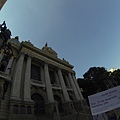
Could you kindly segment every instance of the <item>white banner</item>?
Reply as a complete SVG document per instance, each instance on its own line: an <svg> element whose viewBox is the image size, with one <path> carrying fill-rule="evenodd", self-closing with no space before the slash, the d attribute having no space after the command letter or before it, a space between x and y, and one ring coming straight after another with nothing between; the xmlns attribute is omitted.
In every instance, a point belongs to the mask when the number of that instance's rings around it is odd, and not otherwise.
<svg viewBox="0 0 120 120"><path fill-rule="evenodd" d="M89 96L88 96L91 109L92 115L95 115L103 113L119 107L120 107L120 86L119 86L112 88L102 92L100 92L96 94Z"/></svg>

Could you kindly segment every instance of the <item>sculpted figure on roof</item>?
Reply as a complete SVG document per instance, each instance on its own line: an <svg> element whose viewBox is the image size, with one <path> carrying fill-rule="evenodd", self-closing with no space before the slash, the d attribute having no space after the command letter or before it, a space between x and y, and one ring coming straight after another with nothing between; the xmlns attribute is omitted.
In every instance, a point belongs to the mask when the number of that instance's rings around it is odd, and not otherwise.
<svg viewBox="0 0 120 120"><path fill-rule="evenodd" d="M57 57L57 53L50 47L48 47L47 42L44 47L41 49L44 51L47 53L48 53L56 57Z"/></svg>

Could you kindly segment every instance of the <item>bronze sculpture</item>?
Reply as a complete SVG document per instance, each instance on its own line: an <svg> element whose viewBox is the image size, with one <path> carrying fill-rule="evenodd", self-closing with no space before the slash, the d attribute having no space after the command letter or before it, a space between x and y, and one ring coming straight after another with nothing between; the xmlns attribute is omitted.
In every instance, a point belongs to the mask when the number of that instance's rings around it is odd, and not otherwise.
<svg viewBox="0 0 120 120"><path fill-rule="evenodd" d="M3 51L6 55L11 57L12 55L13 57L13 52L11 48L11 44L7 41L11 38L11 31L8 29L7 28L5 21L0 25L0 50L4 50Z"/></svg>

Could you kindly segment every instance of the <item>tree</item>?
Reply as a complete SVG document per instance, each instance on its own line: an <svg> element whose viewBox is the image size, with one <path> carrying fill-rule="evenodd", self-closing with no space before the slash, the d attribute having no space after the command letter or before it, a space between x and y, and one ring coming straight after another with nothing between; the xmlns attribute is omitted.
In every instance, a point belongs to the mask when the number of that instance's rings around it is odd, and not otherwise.
<svg viewBox="0 0 120 120"><path fill-rule="evenodd" d="M104 90L108 89L106 85L108 80L109 80L109 72L103 67L92 67L83 75L84 79L80 82L77 83L82 84L79 86L83 89L84 93L83 91L83 96L86 98L90 95L94 94L98 92L100 92ZM78 81L80 80L79 78Z"/></svg>
<svg viewBox="0 0 120 120"><path fill-rule="evenodd" d="M111 72L110 76L113 81L114 86L119 85L120 85L120 69L118 69L116 70L112 72Z"/></svg>
<svg viewBox="0 0 120 120"><path fill-rule="evenodd" d="M120 85L120 69L114 70L113 72L109 71L108 71L103 67L92 67L83 75L83 79L78 78L77 80L79 85L79 87L83 89L82 93L84 98L88 98L88 96L94 94L108 89L116 86Z"/></svg>
<svg viewBox="0 0 120 120"><path fill-rule="evenodd" d="M83 89L82 93L84 98L87 100L88 105L89 105L88 98L88 96L94 94L108 89L116 86L120 85L120 69L119 69L112 71L108 71L103 67L90 67L92 68L88 68L90 69L84 74L82 79L80 78L77 79L77 81L79 85L79 87Z"/></svg>

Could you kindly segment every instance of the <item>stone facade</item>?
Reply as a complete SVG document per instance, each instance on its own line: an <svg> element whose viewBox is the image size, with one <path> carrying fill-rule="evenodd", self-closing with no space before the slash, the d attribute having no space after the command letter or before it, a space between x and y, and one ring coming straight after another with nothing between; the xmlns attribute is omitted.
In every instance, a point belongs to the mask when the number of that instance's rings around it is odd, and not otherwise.
<svg viewBox="0 0 120 120"><path fill-rule="evenodd" d="M5 60L6 60L4 55L1 50L0 57L0 120L21 120L26 119L33 120L37 120L41 119L46 120L54 117L54 119L58 120L64 116L75 114L78 109L78 105L80 109L84 111L82 107L81 108L81 103L84 101L83 97L79 88L75 77L75 73L73 70L73 66L69 64L69 62L63 59L63 60L59 59L56 52L51 48L47 46L47 43L42 49L36 48L30 41L20 42L22 43L19 42L17 37L10 40L14 53L14 57L11 57L6 63Z"/></svg>
<svg viewBox="0 0 120 120"><path fill-rule="evenodd" d="M7 0L0 0L0 10L1 10Z"/></svg>

